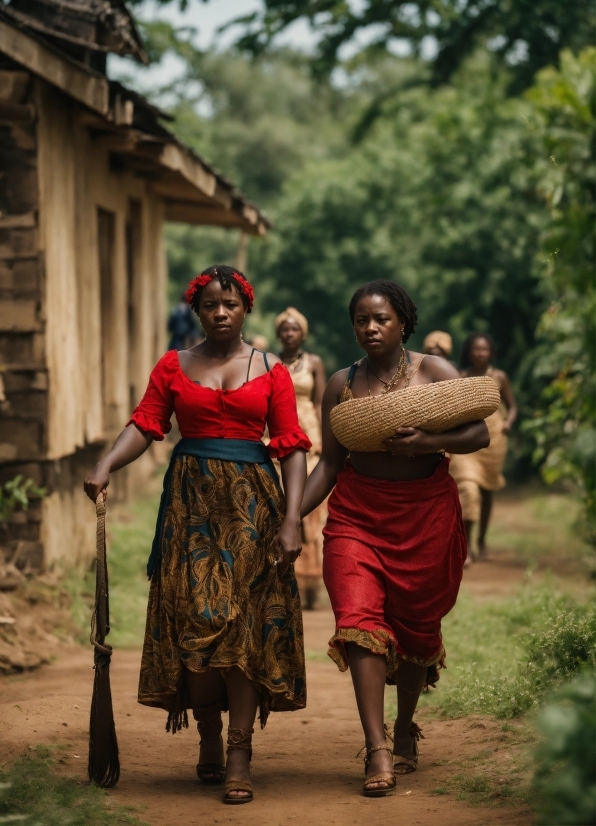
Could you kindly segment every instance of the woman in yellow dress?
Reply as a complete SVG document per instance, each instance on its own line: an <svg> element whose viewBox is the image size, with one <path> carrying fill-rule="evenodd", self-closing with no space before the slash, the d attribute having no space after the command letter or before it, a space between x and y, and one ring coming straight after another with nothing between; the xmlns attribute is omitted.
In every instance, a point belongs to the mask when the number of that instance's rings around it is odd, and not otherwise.
<svg viewBox="0 0 596 826"><path fill-rule="evenodd" d="M296 308L289 307L275 319L275 329L282 348L279 357L288 369L294 385L300 426L312 442L312 447L307 456L307 473L311 472L318 462L321 451L321 403L326 381L325 370L321 357L303 351L303 345L308 335L308 321ZM322 578L322 531L327 515L326 503L322 504L302 520L302 553L293 565L303 601L303 609L312 610L315 606Z"/></svg>
<svg viewBox="0 0 596 826"><path fill-rule="evenodd" d="M451 459L450 472L457 483L470 553L472 532L475 523L479 523L477 541L478 554L481 558L486 556L486 536L492 508L493 493L506 485L502 471L508 449L508 434L517 417L517 404L506 372L492 367L495 346L492 338L488 334L476 333L467 337L462 348L461 360L461 375L465 377L486 375L492 377L500 388L501 404L498 410L485 420L490 436L490 445L474 453L453 455Z"/></svg>

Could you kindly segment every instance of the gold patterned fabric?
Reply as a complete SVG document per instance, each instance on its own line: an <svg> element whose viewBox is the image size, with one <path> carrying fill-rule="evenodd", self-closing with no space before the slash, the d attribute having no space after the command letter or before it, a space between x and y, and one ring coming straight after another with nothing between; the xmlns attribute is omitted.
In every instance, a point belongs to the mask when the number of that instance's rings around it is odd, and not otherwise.
<svg viewBox="0 0 596 826"><path fill-rule="evenodd" d="M295 572L301 588L317 587L322 577L322 555L323 537L322 532L327 516L326 500L302 520L302 551L295 564ZM296 395L298 417L300 426L310 439L312 446L307 455L307 471L310 475L319 461L321 450L321 429L318 415L312 400L314 385L314 378L308 353L304 353L301 369L290 371Z"/></svg>
<svg viewBox="0 0 596 826"><path fill-rule="evenodd" d="M169 712L169 725L174 731L181 726L191 704L185 681L185 670L200 672L210 669L239 667L261 693L260 716L263 726L270 711L295 710L306 705L305 669L300 601L292 565L284 575L273 565L272 541L283 519L284 501L272 463L263 464L179 455L174 457L167 475L167 496L158 524L159 559L151 580L138 698L143 705L163 708ZM221 695L221 710L227 709L227 698Z"/></svg>
<svg viewBox="0 0 596 826"><path fill-rule="evenodd" d="M397 654L392 636L382 629L371 631L355 628L338 628L329 642L328 656L335 662L341 672L347 671L349 667L348 658L345 646L349 643L354 643L386 658L387 664L387 684L396 684L398 670L402 662L411 662L417 665L427 668L425 688L430 685L434 686L439 679L438 669L445 668L446 651L443 645L434 656L427 658L411 655Z"/></svg>

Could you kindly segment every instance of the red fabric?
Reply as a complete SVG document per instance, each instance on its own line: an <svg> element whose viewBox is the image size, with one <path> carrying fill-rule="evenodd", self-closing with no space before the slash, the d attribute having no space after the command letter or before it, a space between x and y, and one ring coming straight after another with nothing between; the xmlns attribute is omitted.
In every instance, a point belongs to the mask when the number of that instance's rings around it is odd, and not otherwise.
<svg viewBox="0 0 596 826"><path fill-rule="evenodd" d="M336 486L328 502L329 515L325 529L323 575L336 619L337 629L357 629L375 633L380 642L389 639L395 648L394 654L415 660L431 660L442 652L441 620L455 604L468 551L456 484L448 472L449 461L444 459L429 479L399 482L376 479L357 473L349 463L339 475Z"/></svg>
<svg viewBox="0 0 596 826"><path fill-rule="evenodd" d="M267 424L271 440L267 450L273 458L282 458L298 449L309 451L311 443L298 424L294 387L288 369L278 363L268 372L233 390L216 390L196 384L184 374L180 367L177 351L166 352L152 371L146 392L129 421L160 441L171 428L170 419L174 411L182 438L221 438L260 441Z"/></svg>

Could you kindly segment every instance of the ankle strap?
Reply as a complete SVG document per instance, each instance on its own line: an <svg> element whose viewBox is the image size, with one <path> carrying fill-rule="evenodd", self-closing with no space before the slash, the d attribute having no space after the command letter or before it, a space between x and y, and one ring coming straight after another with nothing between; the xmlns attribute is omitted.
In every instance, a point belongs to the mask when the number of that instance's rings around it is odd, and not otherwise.
<svg viewBox="0 0 596 826"><path fill-rule="evenodd" d="M246 731L238 728L234 728L228 727L227 748L227 753L233 750L238 750L238 749L251 751L252 747L252 735L255 730Z"/></svg>
<svg viewBox="0 0 596 826"><path fill-rule="evenodd" d="M402 734L408 733L411 737L417 740L421 739L425 739L421 729L413 720L412 722L407 730L400 730ZM397 727L397 719L394 726L394 735L399 730Z"/></svg>
<svg viewBox="0 0 596 826"><path fill-rule="evenodd" d="M371 755L378 751L382 750L386 750L392 753L392 749L386 744L385 744L374 747L368 748L364 745L357 754L356 758L364 757L365 761L367 761L370 759Z"/></svg>
<svg viewBox="0 0 596 826"><path fill-rule="evenodd" d="M385 745L375 746L377 747L367 748L366 751L367 757L369 757L376 752L380 751L381 750L386 750L390 752L391 754L392 750L388 745L384 744Z"/></svg>
<svg viewBox="0 0 596 826"><path fill-rule="evenodd" d="M223 726L221 715L221 703L216 703L208 706L193 708L193 716L197 723L197 727L200 735L209 739L220 736Z"/></svg>

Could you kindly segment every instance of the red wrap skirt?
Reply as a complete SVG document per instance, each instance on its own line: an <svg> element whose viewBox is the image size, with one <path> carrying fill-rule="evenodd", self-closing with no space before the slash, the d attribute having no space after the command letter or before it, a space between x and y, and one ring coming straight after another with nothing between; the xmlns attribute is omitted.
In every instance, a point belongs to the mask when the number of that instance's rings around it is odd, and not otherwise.
<svg viewBox="0 0 596 826"><path fill-rule="evenodd" d="M328 502L329 514L324 533L323 573L336 621L336 633L330 641L329 654L343 672L347 669L346 643L353 642L388 658L388 683L394 684L400 660L408 660L428 668L428 684L436 681L438 668L444 666L445 653L441 633L441 620L455 604L468 551L456 484L448 472L449 460L443 458L430 478L408 481L389 481L358 474L348 461L338 476L336 486Z"/></svg>

